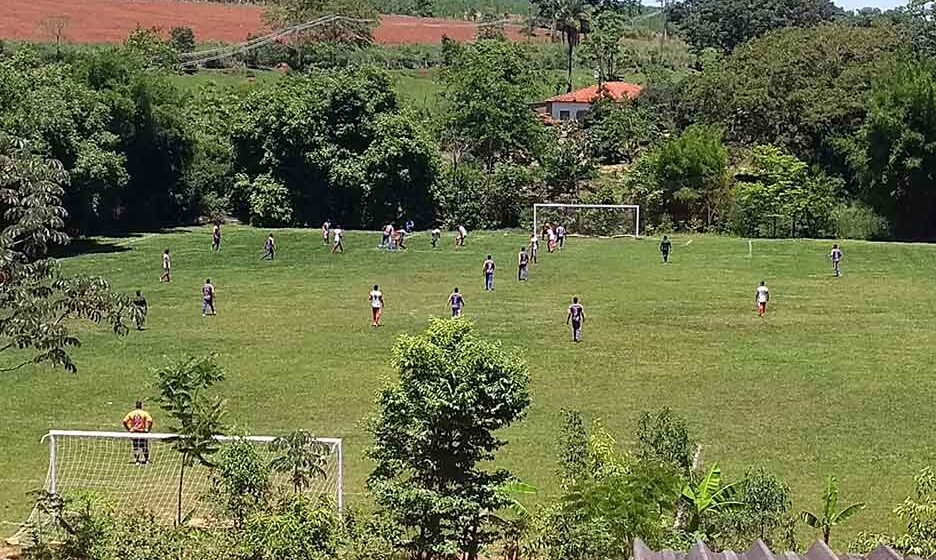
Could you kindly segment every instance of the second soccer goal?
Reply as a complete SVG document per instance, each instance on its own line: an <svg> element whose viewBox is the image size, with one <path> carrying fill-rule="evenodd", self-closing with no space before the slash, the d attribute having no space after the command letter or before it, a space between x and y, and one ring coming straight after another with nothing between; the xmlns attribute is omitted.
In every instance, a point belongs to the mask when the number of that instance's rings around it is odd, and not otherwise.
<svg viewBox="0 0 936 560"><path fill-rule="evenodd" d="M571 235L607 237L640 237L640 206L635 205L575 204L537 203L533 205L533 234L541 234L546 227L550 226L554 228L561 226Z"/></svg>

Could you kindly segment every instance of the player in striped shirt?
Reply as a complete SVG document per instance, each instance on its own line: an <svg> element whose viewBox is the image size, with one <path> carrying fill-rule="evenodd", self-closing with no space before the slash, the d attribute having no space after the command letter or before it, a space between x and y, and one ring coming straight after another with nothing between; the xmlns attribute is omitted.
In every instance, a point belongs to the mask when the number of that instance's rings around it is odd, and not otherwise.
<svg viewBox="0 0 936 560"><path fill-rule="evenodd" d="M833 272L836 277L841 277L841 270L840 263L842 259L843 255L837 244L834 244L830 253L830 257L832 264Z"/></svg>
<svg viewBox="0 0 936 560"><path fill-rule="evenodd" d="M452 317L455 318L460 317L464 306L464 300L463 296L459 292L459 288L455 287L452 294L450 294L449 299L449 303L451 307L452 313Z"/></svg>
<svg viewBox="0 0 936 560"><path fill-rule="evenodd" d="M493 291L494 287L494 278L495 264L490 254L486 259L483 263L482 269L483 269L485 291Z"/></svg>

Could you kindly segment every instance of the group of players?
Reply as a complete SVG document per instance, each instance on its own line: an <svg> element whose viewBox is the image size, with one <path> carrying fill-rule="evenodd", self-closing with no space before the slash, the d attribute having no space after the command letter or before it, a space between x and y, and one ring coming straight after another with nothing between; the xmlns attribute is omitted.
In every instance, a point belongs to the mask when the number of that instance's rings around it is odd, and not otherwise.
<svg viewBox="0 0 936 560"><path fill-rule="evenodd" d="M548 253L560 251L566 246L567 230L561 225L553 226L547 222L538 233L534 232L527 246L521 247L517 257L517 281L522 282L528 281L530 264L538 263L540 239L546 240ZM414 223L409 219L402 228L396 230L390 222L381 231L381 240L377 248L391 251L406 249L405 238L413 233ZM572 341L579 342L582 338L582 329L585 319L584 309L576 296L568 309L566 323L572 327ZM322 239L325 246L331 245L331 253L343 253L344 230L339 226L334 227L327 219L322 226ZM372 327L379 327L385 305L384 296L376 284L367 296L372 312ZM202 317L217 315L215 304L216 290L210 279L206 279L202 287ZM766 282L762 281L755 291L755 302L759 317L765 317L770 297ZM493 291L496 265L490 254L482 263L483 284L485 291ZM447 299L453 317L460 317L465 305L465 299L456 286ZM138 289L133 303L142 310L136 327L142 331L148 309L147 301ZM166 249L162 256L162 273L159 282L170 282L172 269L170 249ZM835 277L841 277L842 250L835 244L829 256ZM265 241L261 260L274 260L277 248L274 236L271 232ZM672 250L672 241L664 234L659 247L663 263L669 263ZM212 251L220 252L222 238L221 225L216 223L212 230ZM461 224L456 228L454 242L456 248L465 246L468 230ZM430 243L433 248L437 248L442 232L436 228L431 231Z"/></svg>

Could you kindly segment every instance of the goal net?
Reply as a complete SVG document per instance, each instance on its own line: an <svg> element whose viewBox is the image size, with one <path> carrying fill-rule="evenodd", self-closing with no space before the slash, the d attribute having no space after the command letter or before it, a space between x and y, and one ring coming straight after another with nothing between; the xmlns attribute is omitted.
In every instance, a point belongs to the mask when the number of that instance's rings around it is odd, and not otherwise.
<svg viewBox="0 0 936 560"><path fill-rule="evenodd" d="M541 234L548 223L553 227L563 226L569 235L610 237L639 236L640 218L640 207L636 205L572 204L537 203L533 205L533 230L535 234Z"/></svg>
<svg viewBox="0 0 936 560"><path fill-rule="evenodd" d="M181 457L171 444L176 434L79 431L51 431L42 438L49 443L49 463L44 489L48 493L66 498L78 495L99 498L118 511L134 512L144 510L168 522L175 520L178 503L178 485ZM342 440L334 438L320 438L316 440L327 452L323 476L315 478L305 493L329 498L340 512L343 507L343 468ZM181 512L193 519L210 519L215 512L207 501L213 488L209 468L198 464L185 467ZM236 440L248 441L255 446L261 457L268 461L275 456L271 445L277 438L266 436L231 437L214 436L222 447ZM22 539L27 528L48 523L52 519L42 519L48 515L35 508L17 536ZM273 472L271 481L275 490L292 489L288 474ZM137 466L134 454L142 444L148 447L148 463Z"/></svg>

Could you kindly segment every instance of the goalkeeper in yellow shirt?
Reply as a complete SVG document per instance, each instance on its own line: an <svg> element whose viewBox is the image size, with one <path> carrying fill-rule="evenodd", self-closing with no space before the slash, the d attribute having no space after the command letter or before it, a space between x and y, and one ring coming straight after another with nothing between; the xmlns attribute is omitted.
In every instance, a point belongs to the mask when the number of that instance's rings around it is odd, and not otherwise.
<svg viewBox="0 0 936 560"><path fill-rule="evenodd" d="M142 401L135 402L135 409L127 413L123 419L122 423L126 430L131 433L149 433L153 425L153 420L151 415L143 409L143 405ZM142 438L132 438L132 451L135 465L140 466L144 466L148 464L149 460L149 448L148 439Z"/></svg>

